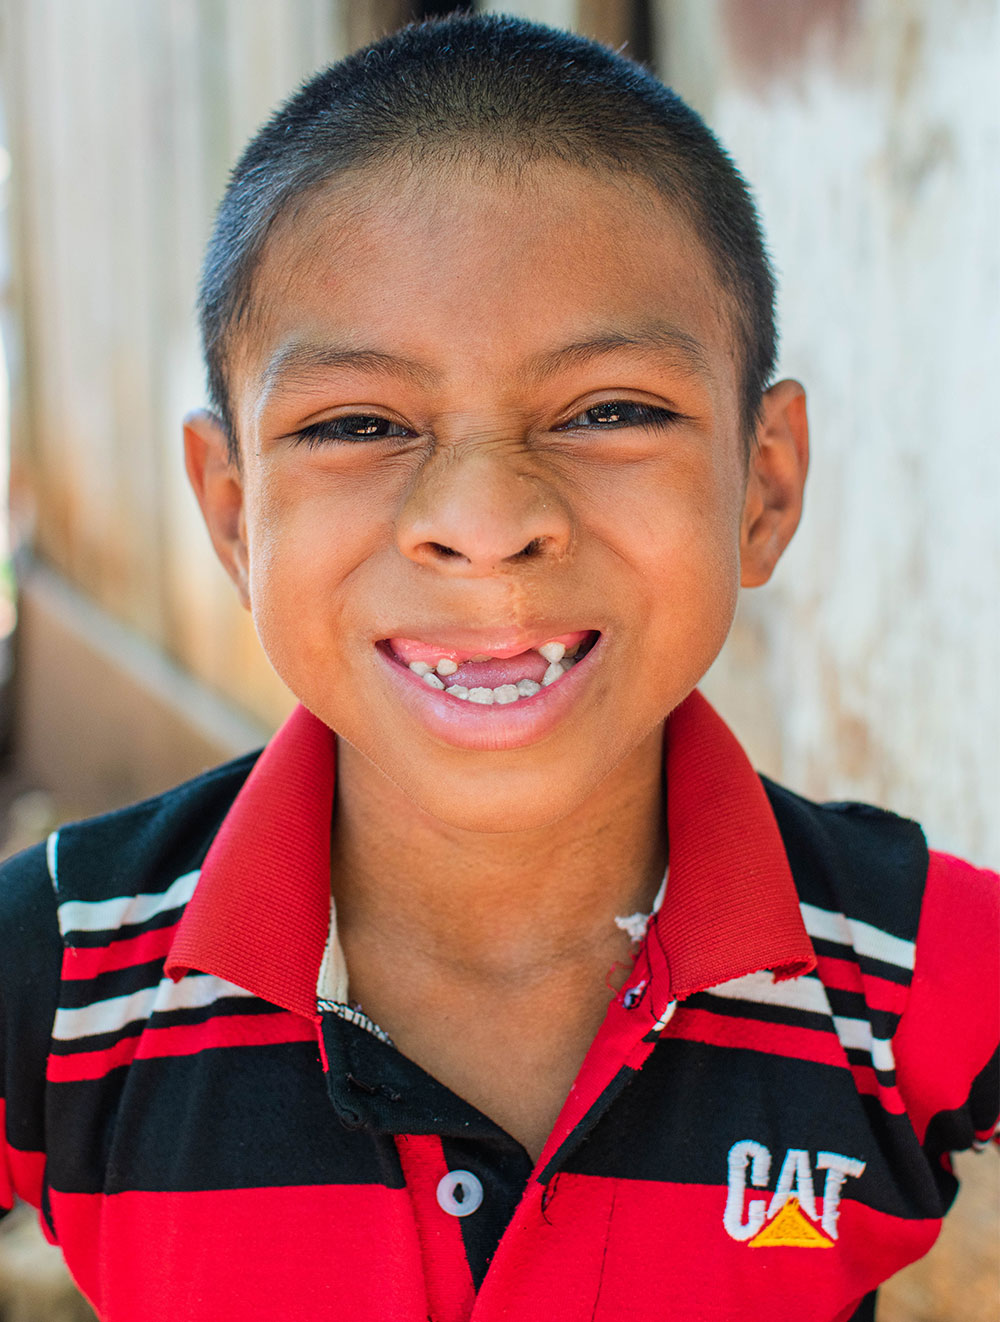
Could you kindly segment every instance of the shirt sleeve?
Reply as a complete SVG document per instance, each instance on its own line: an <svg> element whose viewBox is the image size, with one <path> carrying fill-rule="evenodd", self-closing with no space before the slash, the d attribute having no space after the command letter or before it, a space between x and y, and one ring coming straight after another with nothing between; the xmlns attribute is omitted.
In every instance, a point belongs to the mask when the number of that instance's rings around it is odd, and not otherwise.
<svg viewBox="0 0 1000 1322"><path fill-rule="evenodd" d="M34 847L0 865L0 1216L19 1198L40 1207L45 1167L44 1136L45 1073L53 1022L58 997L62 952L53 887L48 873L44 846Z"/></svg>
<svg viewBox="0 0 1000 1322"><path fill-rule="evenodd" d="M894 1040L897 1077L911 1123L949 1203L956 1187L951 1174L950 1152L985 1145L997 1132L1000 1101L1000 875L932 851L917 938L913 978L907 1004Z"/></svg>

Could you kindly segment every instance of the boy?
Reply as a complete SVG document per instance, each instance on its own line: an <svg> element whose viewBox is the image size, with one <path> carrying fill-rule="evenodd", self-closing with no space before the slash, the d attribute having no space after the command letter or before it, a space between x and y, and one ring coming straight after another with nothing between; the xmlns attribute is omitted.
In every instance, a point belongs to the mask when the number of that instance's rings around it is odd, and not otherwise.
<svg viewBox="0 0 1000 1322"><path fill-rule="evenodd" d="M947 1153L988 1136L996 1120L995 1023L986 1023L996 878L928 851L918 827L869 807L814 805L760 779L695 688L728 633L738 587L765 583L798 524L807 459L804 395L794 381L774 383L773 286L752 205L736 170L698 118L644 72L590 42L525 23L480 16L409 28L317 76L262 129L235 169L208 253L200 304L214 410L187 420L187 466L215 547L299 708L266 748L146 804L67 829L7 865L3 881L7 1194L31 1199L102 1318L111 1319L702 1319L872 1319L877 1283L928 1248L954 1191Z"/></svg>

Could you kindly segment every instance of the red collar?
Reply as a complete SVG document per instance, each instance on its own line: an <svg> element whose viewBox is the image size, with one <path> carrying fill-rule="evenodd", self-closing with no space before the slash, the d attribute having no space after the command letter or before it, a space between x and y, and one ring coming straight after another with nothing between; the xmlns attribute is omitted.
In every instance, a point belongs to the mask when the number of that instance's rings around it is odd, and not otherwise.
<svg viewBox="0 0 1000 1322"><path fill-rule="evenodd" d="M264 749L232 805L205 859L199 883L180 923L165 968L175 980L191 969L214 974L297 1014L315 1019L317 978L328 935L330 915L329 836L334 784L335 737L327 727L300 705ZM670 867L666 896L649 938L662 958L653 958L670 979L670 1000L763 969L771 969L778 978L799 976L815 966L815 957L803 924L785 851L763 787L734 736L701 695L695 691L670 716L665 737Z"/></svg>

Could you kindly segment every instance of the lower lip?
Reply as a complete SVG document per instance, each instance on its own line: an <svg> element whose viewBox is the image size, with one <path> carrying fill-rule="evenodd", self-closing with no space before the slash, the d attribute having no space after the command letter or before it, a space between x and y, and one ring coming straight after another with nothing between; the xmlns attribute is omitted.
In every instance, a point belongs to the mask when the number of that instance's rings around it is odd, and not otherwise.
<svg viewBox="0 0 1000 1322"><path fill-rule="evenodd" d="M446 691L434 689L380 645L375 647L376 655L388 679L423 726L441 741L462 749L497 751L525 747L544 739L559 723L578 699L594 668L603 640L603 633L586 654L560 679L531 696L509 704L479 704L448 695Z"/></svg>

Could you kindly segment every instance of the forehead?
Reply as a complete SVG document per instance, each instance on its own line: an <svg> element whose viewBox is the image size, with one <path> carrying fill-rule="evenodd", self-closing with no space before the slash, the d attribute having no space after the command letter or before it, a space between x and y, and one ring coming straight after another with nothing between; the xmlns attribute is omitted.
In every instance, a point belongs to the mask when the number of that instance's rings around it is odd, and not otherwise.
<svg viewBox="0 0 1000 1322"><path fill-rule="evenodd" d="M634 342L631 348L668 357L678 369L701 373L717 394L735 396L738 371L729 310L706 250L684 215L646 184L602 175L560 162L540 161L514 171L455 166L421 170L391 166L341 177L287 210L276 226L254 277L251 323L232 358L235 412L244 391L255 397L289 386L343 351L408 362L430 383L464 378L497 385L547 373L572 359L572 347Z"/></svg>

